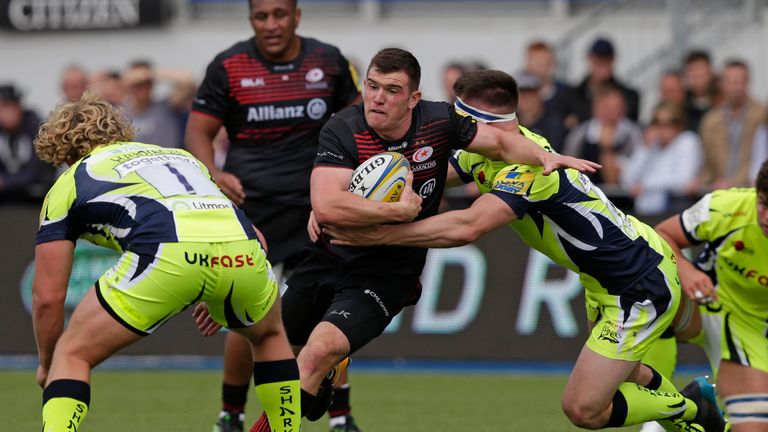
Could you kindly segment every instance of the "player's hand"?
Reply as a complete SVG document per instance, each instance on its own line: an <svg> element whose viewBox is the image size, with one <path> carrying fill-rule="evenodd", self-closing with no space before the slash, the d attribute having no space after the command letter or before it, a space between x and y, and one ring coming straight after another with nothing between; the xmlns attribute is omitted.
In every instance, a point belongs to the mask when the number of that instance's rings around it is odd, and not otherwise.
<svg viewBox="0 0 768 432"><path fill-rule="evenodd" d="M213 179L225 195L237 205L241 205L245 198L245 194L244 189L239 178L230 173L218 170L214 170L212 174Z"/></svg>
<svg viewBox="0 0 768 432"><path fill-rule="evenodd" d="M709 276L689 264L689 265L678 266L678 272L680 279L683 292L693 301L704 304L717 300L717 296L716 291Z"/></svg>
<svg viewBox="0 0 768 432"><path fill-rule="evenodd" d="M416 218L421 211L422 198L413 191L413 174L410 170L406 176L406 181L403 192L398 202L391 204L399 206L399 216L395 222L409 222Z"/></svg>
<svg viewBox="0 0 768 432"><path fill-rule="evenodd" d="M41 365L37 368L36 376L36 380L37 384L42 388L40 389L45 389L45 385L47 380L49 370L50 369Z"/></svg>
<svg viewBox="0 0 768 432"><path fill-rule="evenodd" d="M598 169L602 167L602 165L588 160L576 158L570 156L566 156L554 153L548 153L544 157L543 170L542 174L547 175L556 170L562 168L572 168L585 173L594 173Z"/></svg>
<svg viewBox="0 0 768 432"><path fill-rule="evenodd" d="M343 246L371 246L384 244L386 230L388 229L386 225L376 225L357 228L346 228L342 229L331 226L327 226L323 228L323 232L331 237L331 244Z"/></svg>
<svg viewBox="0 0 768 432"><path fill-rule="evenodd" d="M222 326L214 321L210 315L207 305L203 302L198 303L193 311L193 316L199 331L200 331L203 336L211 336L217 333L222 327Z"/></svg>
<svg viewBox="0 0 768 432"><path fill-rule="evenodd" d="M314 216L314 212L312 210L308 221L307 230L310 238L313 243L318 241L322 232L320 226L317 222Z"/></svg>

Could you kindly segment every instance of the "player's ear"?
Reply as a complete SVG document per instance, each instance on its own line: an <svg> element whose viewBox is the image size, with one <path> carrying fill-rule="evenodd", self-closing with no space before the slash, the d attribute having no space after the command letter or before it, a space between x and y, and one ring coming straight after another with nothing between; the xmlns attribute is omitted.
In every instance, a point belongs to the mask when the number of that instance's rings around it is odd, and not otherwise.
<svg viewBox="0 0 768 432"><path fill-rule="evenodd" d="M411 93L409 100L409 109L414 109L417 104L420 100L422 95L421 91L418 90Z"/></svg>
<svg viewBox="0 0 768 432"><path fill-rule="evenodd" d="M295 12L295 21L294 30L299 27L300 22L301 18L301 9L298 7L296 7Z"/></svg>

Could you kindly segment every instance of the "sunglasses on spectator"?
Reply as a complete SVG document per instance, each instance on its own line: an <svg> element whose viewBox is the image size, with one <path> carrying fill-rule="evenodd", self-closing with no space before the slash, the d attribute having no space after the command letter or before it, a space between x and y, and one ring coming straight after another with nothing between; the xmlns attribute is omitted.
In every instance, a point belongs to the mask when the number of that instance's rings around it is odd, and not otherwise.
<svg viewBox="0 0 768 432"><path fill-rule="evenodd" d="M651 123L652 125L657 126L667 127L672 126L679 126L680 122L678 120L671 118L654 118Z"/></svg>

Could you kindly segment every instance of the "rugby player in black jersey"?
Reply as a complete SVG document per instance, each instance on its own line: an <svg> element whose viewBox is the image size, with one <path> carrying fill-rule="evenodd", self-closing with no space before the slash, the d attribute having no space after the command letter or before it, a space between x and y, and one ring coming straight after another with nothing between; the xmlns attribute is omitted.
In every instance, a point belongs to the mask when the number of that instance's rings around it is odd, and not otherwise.
<svg viewBox="0 0 768 432"><path fill-rule="evenodd" d="M263 233L269 245L269 259L274 265L278 278L290 271L299 260L298 255L307 242L306 225L310 211L309 179L317 149L317 141L320 128L334 112L359 99L357 74L336 47L295 34L302 15L294 0L250 0L250 21L256 36L238 43L218 54L210 64L194 102L186 134L186 147L205 164L222 191L243 209L251 220ZM247 341L234 332L226 336L222 393L223 408L215 430L223 432L240 431L251 373L252 362ZM223 125L226 129L230 144L224 169L214 167L213 139ZM335 412L345 424L338 431L357 431L349 417L348 388L338 392L340 403Z"/></svg>
<svg viewBox="0 0 768 432"><path fill-rule="evenodd" d="M563 165L593 172L597 164L546 152L522 135L502 132L459 114L448 103L422 101L419 89L420 65L410 52L389 47L381 51L372 59L367 71L363 104L344 109L326 123L321 133L319 146L311 181L311 199L317 222L337 226L360 226L425 218L435 214L442 195L450 150L463 148L499 159L543 165L547 173ZM298 356L302 390L302 413L310 418L327 407L325 389L329 386L326 375L340 361L379 335L403 307L415 304L421 292L419 280L427 252L424 248L395 247L354 248L331 245L327 237L311 245L311 252L297 267L287 282L288 288L283 297L283 318L292 346L303 346ZM367 200L347 191L354 169L374 154L385 151L398 151L408 157L413 173L406 184L416 192L398 203L385 203ZM266 421L260 421L250 431L265 431Z"/></svg>

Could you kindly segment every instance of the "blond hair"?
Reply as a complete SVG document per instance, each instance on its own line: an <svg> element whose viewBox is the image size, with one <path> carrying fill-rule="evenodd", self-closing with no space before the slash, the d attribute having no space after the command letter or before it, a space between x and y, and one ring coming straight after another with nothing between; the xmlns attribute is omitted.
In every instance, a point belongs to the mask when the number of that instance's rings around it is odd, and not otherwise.
<svg viewBox="0 0 768 432"><path fill-rule="evenodd" d="M72 164L99 146L117 142L130 141L134 138L135 132L131 122L125 117L120 109L115 107L91 91L86 91L79 101L73 102L66 102L58 104L47 120L40 127L34 145L37 156L42 160L57 166L63 163Z"/></svg>

